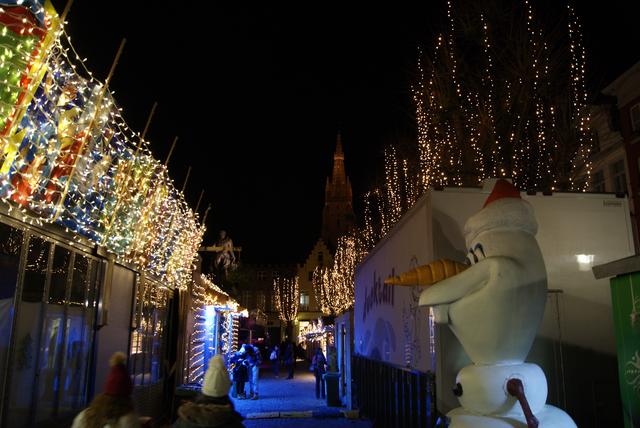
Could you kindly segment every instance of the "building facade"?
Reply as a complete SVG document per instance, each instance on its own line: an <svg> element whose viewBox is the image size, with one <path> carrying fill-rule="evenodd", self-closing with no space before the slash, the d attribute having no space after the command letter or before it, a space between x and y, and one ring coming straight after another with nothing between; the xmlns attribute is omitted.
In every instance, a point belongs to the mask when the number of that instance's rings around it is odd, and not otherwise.
<svg viewBox="0 0 640 428"><path fill-rule="evenodd" d="M234 289L232 293L241 307L248 308L249 316L241 328L240 339L273 344L278 343L284 338L282 330L285 324L280 321L273 290L274 280L280 277L286 278L293 277L297 274L297 264L253 264L244 264L235 271L230 279Z"/></svg>
<svg viewBox="0 0 640 428"><path fill-rule="evenodd" d="M633 208L632 219L636 233L640 230L640 188L640 68L640 62L638 62L603 90L604 94L615 97L617 101L616 105L619 116L619 127L626 154L626 172L630 189L629 194L630 202ZM618 164L616 171L619 178L621 165Z"/></svg>
<svg viewBox="0 0 640 428"><path fill-rule="evenodd" d="M623 137L618 125L616 106L611 104L603 104L591 106L591 127L594 133L595 144L593 154L591 158L591 176L590 191L602 193L606 192L631 194L626 152Z"/></svg>
<svg viewBox="0 0 640 428"><path fill-rule="evenodd" d="M235 289L232 294L241 306L248 309L250 315L247 322L251 324L253 311L262 311L266 319L266 328L262 336L250 336L256 340L264 337L264 341L274 344L284 339L286 323L280 320L273 290L274 279L279 277L286 278L298 276L299 296L298 314L293 326L292 339L297 340L300 331L323 315L313 287L313 273L319 267L330 267L333 262L333 255L339 237L348 232L354 225L355 221L351 183L346 174L344 162L344 154L340 135L338 135L333 160L333 167L331 176L327 178L325 189L325 201L322 217L322 227L320 236L302 263L296 264L244 264L230 276L230 285ZM241 339L247 335L241 331ZM246 329L254 328L249 324Z"/></svg>
<svg viewBox="0 0 640 428"><path fill-rule="evenodd" d="M297 326L297 331L293 331L296 337L301 330L312 321L316 320L323 315L315 294L312 280L314 272L318 267L324 267L331 266L333 260L332 253L322 239L321 237L315 244L305 261L297 266L297 274L299 278L300 304L298 309Z"/></svg>

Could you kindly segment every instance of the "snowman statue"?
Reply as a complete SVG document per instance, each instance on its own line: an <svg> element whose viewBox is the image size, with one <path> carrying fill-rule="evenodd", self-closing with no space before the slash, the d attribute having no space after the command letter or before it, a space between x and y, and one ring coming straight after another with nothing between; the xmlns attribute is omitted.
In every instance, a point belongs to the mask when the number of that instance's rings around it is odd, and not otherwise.
<svg viewBox="0 0 640 428"><path fill-rule="evenodd" d="M468 268L456 262L440 260L386 280L391 285L430 285L420 294L419 305L433 308L436 322L448 324L473 363L463 368L457 375L455 392L461 406L447 413L451 428L553 428L571 428L577 426L563 410L545 404L548 390L546 378L540 366L524 362L530 349L543 316L547 290L546 270L541 252L536 240L537 224L531 205L520 197L519 191L507 180L499 178L481 210L466 221L464 231L470 264Z"/></svg>

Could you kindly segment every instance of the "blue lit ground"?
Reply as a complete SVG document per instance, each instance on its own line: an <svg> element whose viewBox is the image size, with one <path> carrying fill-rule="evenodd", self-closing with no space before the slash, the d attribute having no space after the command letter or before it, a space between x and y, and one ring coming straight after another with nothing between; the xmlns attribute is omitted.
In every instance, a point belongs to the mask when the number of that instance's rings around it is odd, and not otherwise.
<svg viewBox="0 0 640 428"><path fill-rule="evenodd" d="M356 420L348 420L343 418L329 419L321 419L309 418L307 419L261 419L247 420L243 421L246 428L279 428L283 427L308 428L314 428L318 427L327 428L371 428L372 424L368 421Z"/></svg>
<svg viewBox="0 0 640 428"><path fill-rule="evenodd" d="M289 417L252 419L252 417L272 412L305 412L312 411L316 415L334 415L338 413L339 408L326 407L326 400L319 400L315 398L315 380L312 374L307 371L308 363L299 361L297 370L293 380L287 380L285 372L281 370L279 379L275 379L270 369L262 369L259 385L259 400L243 400L233 399L236 410L246 418L243 422L247 428L260 427L268 428L273 427L316 427L320 426L328 428L338 427L369 428L373 425L369 422L362 420L350 420L343 417L309 418L295 418Z"/></svg>

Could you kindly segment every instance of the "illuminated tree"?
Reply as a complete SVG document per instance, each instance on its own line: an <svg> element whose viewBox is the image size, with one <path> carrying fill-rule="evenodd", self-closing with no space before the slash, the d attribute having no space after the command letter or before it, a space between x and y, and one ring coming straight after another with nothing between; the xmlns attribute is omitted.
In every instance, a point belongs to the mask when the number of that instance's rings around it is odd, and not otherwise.
<svg viewBox="0 0 640 428"><path fill-rule="evenodd" d="M296 276L291 278L282 278L280 277L274 278L273 287L273 293L277 310L278 310L280 319L286 322L287 328L287 337L292 338L293 322L297 317L300 295L299 290L298 277Z"/></svg>
<svg viewBox="0 0 640 428"><path fill-rule="evenodd" d="M456 9L452 1L446 3L446 27L426 54L420 49L418 55L418 77L411 90L416 111L417 144L401 157L393 146L385 150L385 182L364 195L364 224L356 238L367 251L373 247L428 188L447 186L479 186L487 177L509 177L519 189L585 191L590 181L592 140L585 82L586 55L581 36L581 25L572 7L567 6L564 14L550 8L551 19L540 16L528 0L514 4L505 0L478 2L460 0Z"/></svg>
<svg viewBox="0 0 640 428"><path fill-rule="evenodd" d="M314 271L312 280L314 291L322 312L327 315L331 315L335 316L352 308L354 303L354 294L355 268L357 264L362 258L359 244L355 234L343 235L338 239L336 252L334 257L332 266L328 267L317 267Z"/></svg>
<svg viewBox="0 0 640 428"><path fill-rule="evenodd" d="M372 248L386 234L408 209L414 205L421 193L420 184L416 177L418 177L417 165L400 156L394 146L388 146L384 153L385 158L384 185L375 188L364 195L364 225L356 234L356 241L357 253L362 254Z"/></svg>
<svg viewBox="0 0 640 428"><path fill-rule="evenodd" d="M592 145L585 82L585 51L582 41L580 23L572 7L567 5L565 14L556 13L552 21L537 14L530 1L526 0L514 6L512 2L497 0L492 2L460 2L460 7L454 8L452 0L447 2L447 28L436 38L434 47L424 54L420 51L418 65L419 79L413 88L418 130L418 156L422 191L431 186L476 186L488 177L510 177L519 189L552 190L586 190L590 172L589 157ZM587 171L587 181L575 181L583 170Z"/></svg>

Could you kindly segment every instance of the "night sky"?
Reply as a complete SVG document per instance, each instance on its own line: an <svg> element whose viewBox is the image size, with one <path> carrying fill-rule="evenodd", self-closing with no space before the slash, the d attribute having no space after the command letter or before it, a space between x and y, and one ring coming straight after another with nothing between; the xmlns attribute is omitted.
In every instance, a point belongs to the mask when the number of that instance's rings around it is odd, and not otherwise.
<svg viewBox="0 0 640 428"><path fill-rule="evenodd" d="M159 105L147 136L155 156L163 161L176 134L180 138L168 169L180 189L189 165L193 167L186 192L187 199L194 208L201 190L205 188L205 204L211 203L206 243L211 245L220 229L226 229L236 244L243 247L242 260L254 262L302 262L319 234L326 176L330 174L337 131L341 130L346 158L346 170L352 181L357 214L361 195L381 178L384 145L409 142L415 138L415 123L409 88L415 77L416 45L430 46L445 17L443 0L403 6L397 2L359 7L327 3L265 4L250 6L242 2L152 2L75 0L68 18L68 31L77 50L97 77L104 80L121 39L128 39L111 86L131 128L141 131L155 100ZM640 59L639 2L622 1L592 2L581 1L576 8L583 21L588 56L589 88L594 93ZM536 1L539 9L558 2ZM53 1L60 12L65 1Z"/></svg>

